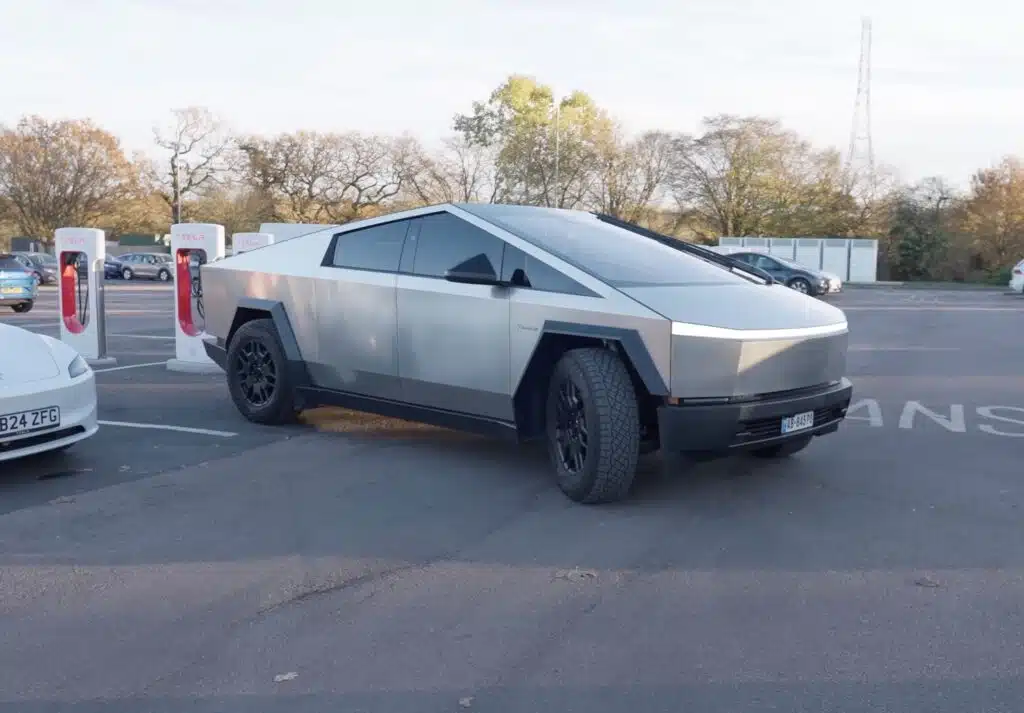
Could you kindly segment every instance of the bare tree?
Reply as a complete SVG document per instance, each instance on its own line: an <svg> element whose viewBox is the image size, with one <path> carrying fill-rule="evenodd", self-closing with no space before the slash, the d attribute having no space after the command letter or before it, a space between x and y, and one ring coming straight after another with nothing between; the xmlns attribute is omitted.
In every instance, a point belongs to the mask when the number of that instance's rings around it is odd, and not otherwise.
<svg viewBox="0 0 1024 713"><path fill-rule="evenodd" d="M228 175L232 164L232 139L223 124L206 109L201 107L190 107L173 111L174 119L170 128L154 129L155 144L168 153L165 166L158 173L161 192L172 213L172 223L180 223L183 219L183 205L185 200L197 197L202 190L211 188Z"/></svg>
<svg viewBox="0 0 1024 713"><path fill-rule="evenodd" d="M644 214L654 207L670 176L673 164L674 137L664 132L648 132L631 141L624 140L619 131L600 150L600 165L590 193L590 202L599 210L633 222L641 221Z"/></svg>
<svg viewBox="0 0 1024 713"><path fill-rule="evenodd" d="M417 156L408 180L408 191L415 199L428 204L450 202L495 202L500 190L500 177L497 164L499 151L498 147L472 143L465 136L457 135L444 140L440 151L432 156L422 152Z"/></svg>
<svg viewBox="0 0 1024 713"><path fill-rule="evenodd" d="M399 196L416 170L421 153L414 140L352 133L297 132L268 139L252 138L241 142L240 147L245 157L245 164L241 172L246 185L262 193L279 206L278 213L281 219L309 222L346 222L381 210Z"/></svg>

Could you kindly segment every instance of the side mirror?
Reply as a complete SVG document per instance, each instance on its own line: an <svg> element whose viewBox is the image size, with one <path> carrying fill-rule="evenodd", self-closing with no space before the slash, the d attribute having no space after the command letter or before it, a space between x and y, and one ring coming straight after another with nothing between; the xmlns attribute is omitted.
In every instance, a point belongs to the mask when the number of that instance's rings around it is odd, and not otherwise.
<svg viewBox="0 0 1024 713"><path fill-rule="evenodd" d="M445 277L447 281L458 283L498 286L503 285L496 272L493 265L485 253L479 253L445 272Z"/></svg>

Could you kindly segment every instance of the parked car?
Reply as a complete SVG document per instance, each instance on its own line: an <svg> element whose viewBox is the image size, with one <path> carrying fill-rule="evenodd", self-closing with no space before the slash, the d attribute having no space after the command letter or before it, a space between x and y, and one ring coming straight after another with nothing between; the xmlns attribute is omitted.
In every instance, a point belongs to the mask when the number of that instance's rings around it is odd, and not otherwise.
<svg viewBox="0 0 1024 713"><path fill-rule="evenodd" d="M97 414L97 396L94 373L85 360L75 350L58 339L34 333L12 325L0 323L0 409L0 462L48 451L61 450L92 436L98 431Z"/></svg>
<svg viewBox="0 0 1024 713"><path fill-rule="evenodd" d="M842 291L842 281L838 276L818 269L809 267L788 259L775 255L769 255L764 253L743 251L730 253L729 256L754 266L769 274L773 279L799 292L815 296Z"/></svg>
<svg viewBox="0 0 1024 713"><path fill-rule="evenodd" d="M224 368L232 400L244 418L262 424L289 423L301 409L328 404L449 427L547 442L556 483L569 498L584 503L610 502L628 496L640 453L660 449L716 457L744 451L769 459L796 454L819 436L837 431L850 402L853 387L845 377L848 325L842 310L756 276L755 270L718 253L660 235L609 216L585 212L510 205L443 204L335 226L202 266L208 356Z"/></svg>
<svg viewBox="0 0 1024 713"><path fill-rule="evenodd" d="M25 313L31 310L38 295L38 284L33 273L15 255L8 253L0 253L0 305L9 306L17 313ZM7 350L7 345L1 342L0 352Z"/></svg>
<svg viewBox="0 0 1024 713"><path fill-rule="evenodd" d="M53 285L58 282L59 266L56 257L48 253L36 252L13 252L12 255L33 274L37 285Z"/></svg>
<svg viewBox="0 0 1024 713"><path fill-rule="evenodd" d="M123 280L130 280L138 278L152 279L167 282L171 280L173 267L170 255L165 253L127 253L116 257L120 264L121 276Z"/></svg>

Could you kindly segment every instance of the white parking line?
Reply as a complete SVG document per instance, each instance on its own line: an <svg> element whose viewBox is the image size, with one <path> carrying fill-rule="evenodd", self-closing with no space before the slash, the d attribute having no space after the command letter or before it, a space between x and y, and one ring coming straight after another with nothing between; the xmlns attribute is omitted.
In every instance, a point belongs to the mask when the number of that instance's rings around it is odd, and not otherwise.
<svg viewBox="0 0 1024 713"><path fill-rule="evenodd" d="M125 370L141 368L153 366L166 365L166 360L162 361L138 364L134 364L100 369L95 369L93 373L102 373Z"/></svg>
<svg viewBox="0 0 1024 713"><path fill-rule="evenodd" d="M855 346L848 346L848 351L897 351L920 352L943 351L959 351L961 348L953 347L938 347L916 346L907 346L903 347L895 346L891 347L881 346Z"/></svg>
<svg viewBox="0 0 1024 713"><path fill-rule="evenodd" d="M228 438L237 436L237 433L207 429L157 424L99 420L96 422L103 426L131 428L153 430L161 430Z"/></svg>
<svg viewBox="0 0 1024 713"><path fill-rule="evenodd" d="M859 306L843 306L839 307L845 312L852 311L929 311L952 312L1013 312L1022 313L1024 310L1018 308L996 307L952 306L925 305L915 306L900 306L863 305Z"/></svg>
<svg viewBox="0 0 1024 713"><path fill-rule="evenodd" d="M175 341L175 336L157 335L127 334L122 334L112 333L107 335L111 337L144 339L170 341Z"/></svg>

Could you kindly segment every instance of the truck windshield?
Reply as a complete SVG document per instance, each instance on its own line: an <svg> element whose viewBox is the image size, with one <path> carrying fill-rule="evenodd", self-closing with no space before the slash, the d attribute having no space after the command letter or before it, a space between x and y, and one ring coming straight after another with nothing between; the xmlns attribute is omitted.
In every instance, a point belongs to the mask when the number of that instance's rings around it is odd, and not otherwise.
<svg viewBox="0 0 1024 713"><path fill-rule="evenodd" d="M459 207L545 250L614 287L618 288L699 284L751 284L748 280L725 268L628 230L603 222L591 213L536 207L508 206L496 204L463 204Z"/></svg>

